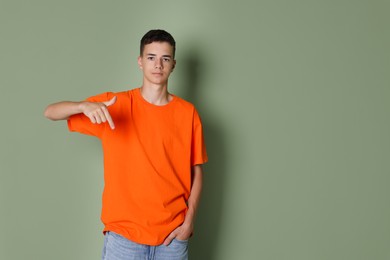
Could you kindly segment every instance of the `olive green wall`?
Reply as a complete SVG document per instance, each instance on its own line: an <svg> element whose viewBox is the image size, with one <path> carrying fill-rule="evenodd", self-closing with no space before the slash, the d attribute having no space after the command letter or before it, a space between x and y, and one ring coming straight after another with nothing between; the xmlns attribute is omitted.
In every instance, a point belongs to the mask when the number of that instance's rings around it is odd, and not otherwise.
<svg viewBox="0 0 390 260"><path fill-rule="evenodd" d="M173 34L177 41L177 67L170 81L170 90L196 104L204 122L210 161L205 168L205 186L195 234L191 242L190 259L210 260L264 259L287 260L378 260L390 258L390 121L390 69L389 2L377 0L335 0L182 1L124 1L82 0L60 1L42 0L28 1L0 0L0 86L1 90L0 185L0 259L79 260L99 259L103 238L101 234L100 209L102 186L102 155L99 142L94 138L68 132L65 122L52 122L44 118L42 112L47 104L59 100L78 100L107 90L117 91L140 86L141 74L136 63L139 40L146 31L152 28L164 28Z"/></svg>

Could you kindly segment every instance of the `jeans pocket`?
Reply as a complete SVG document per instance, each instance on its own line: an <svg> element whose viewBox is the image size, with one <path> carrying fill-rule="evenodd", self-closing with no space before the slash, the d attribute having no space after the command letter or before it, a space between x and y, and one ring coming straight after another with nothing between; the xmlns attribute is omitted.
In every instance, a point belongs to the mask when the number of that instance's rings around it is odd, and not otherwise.
<svg viewBox="0 0 390 260"><path fill-rule="evenodd" d="M175 241L179 243L187 244L189 241L189 239L183 240L179 240L181 239L174 238L173 241Z"/></svg>

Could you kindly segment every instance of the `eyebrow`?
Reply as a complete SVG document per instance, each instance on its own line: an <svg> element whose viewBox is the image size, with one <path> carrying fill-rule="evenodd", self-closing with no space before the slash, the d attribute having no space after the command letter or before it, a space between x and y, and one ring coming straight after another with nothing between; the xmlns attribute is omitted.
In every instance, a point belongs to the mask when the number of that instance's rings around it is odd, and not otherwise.
<svg viewBox="0 0 390 260"><path fill-rule="evenodd" d="M149 56L158 56L156 54L148 53L148 54L145 55ZM173 56L169 55L162 55L162 57L167 57L171 58Z"/></svg>

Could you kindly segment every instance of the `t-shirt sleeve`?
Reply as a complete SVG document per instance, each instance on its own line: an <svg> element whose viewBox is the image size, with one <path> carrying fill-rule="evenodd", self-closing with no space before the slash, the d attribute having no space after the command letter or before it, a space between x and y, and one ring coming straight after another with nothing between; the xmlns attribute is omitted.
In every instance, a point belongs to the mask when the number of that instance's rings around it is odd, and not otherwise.
<svg viewBox="0 0 390 260"><path fill-rule="evenodd" d="M194 110L193 125L193 129L192 150L192 154L191 163L194 167L194 165L203 164L207 162L208 160L208 156L206 150L205 142L204 137L203 128L200 116L196 110Z"/></svg>
<svg viewBox="0 0 390 260"><path fill-rule="evenodd" d="M107 126L107 123L95 124L91 122L89 118L82 113L78 114L76 114L71 116L67 121L69 131L73 132L77 132L98 137L101 137L104 131ZM113 96L113 93L109 92L108 92L87 98L86 101L93 102L101 102L110 100Z"/></svg>

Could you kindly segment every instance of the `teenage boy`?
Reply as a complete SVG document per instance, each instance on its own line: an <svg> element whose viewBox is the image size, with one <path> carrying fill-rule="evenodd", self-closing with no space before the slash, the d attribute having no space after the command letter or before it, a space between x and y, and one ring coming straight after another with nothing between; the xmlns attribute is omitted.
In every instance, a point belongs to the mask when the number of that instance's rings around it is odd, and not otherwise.
<svg viewBox="0 0 390 260"><path fill-rule="evenodd" d="M105 238L102 259L107 260L136 259L176 260L188 259L188 240L193 232L195 214L199 203L202 187L202 165L207 159L200 117L192 104L168 92L168 79L176 64L175 57L175 39L165 30L151 30L145 34L141 40L138 64L143 73L143 85L138 88L116 93L108 92L94 96L80 102L63 101L49 105L45 111L45 116L52 120L67 120L69 130L98 137L101 140L104 154L104 186L101 217L104 227Z"/></svg>

